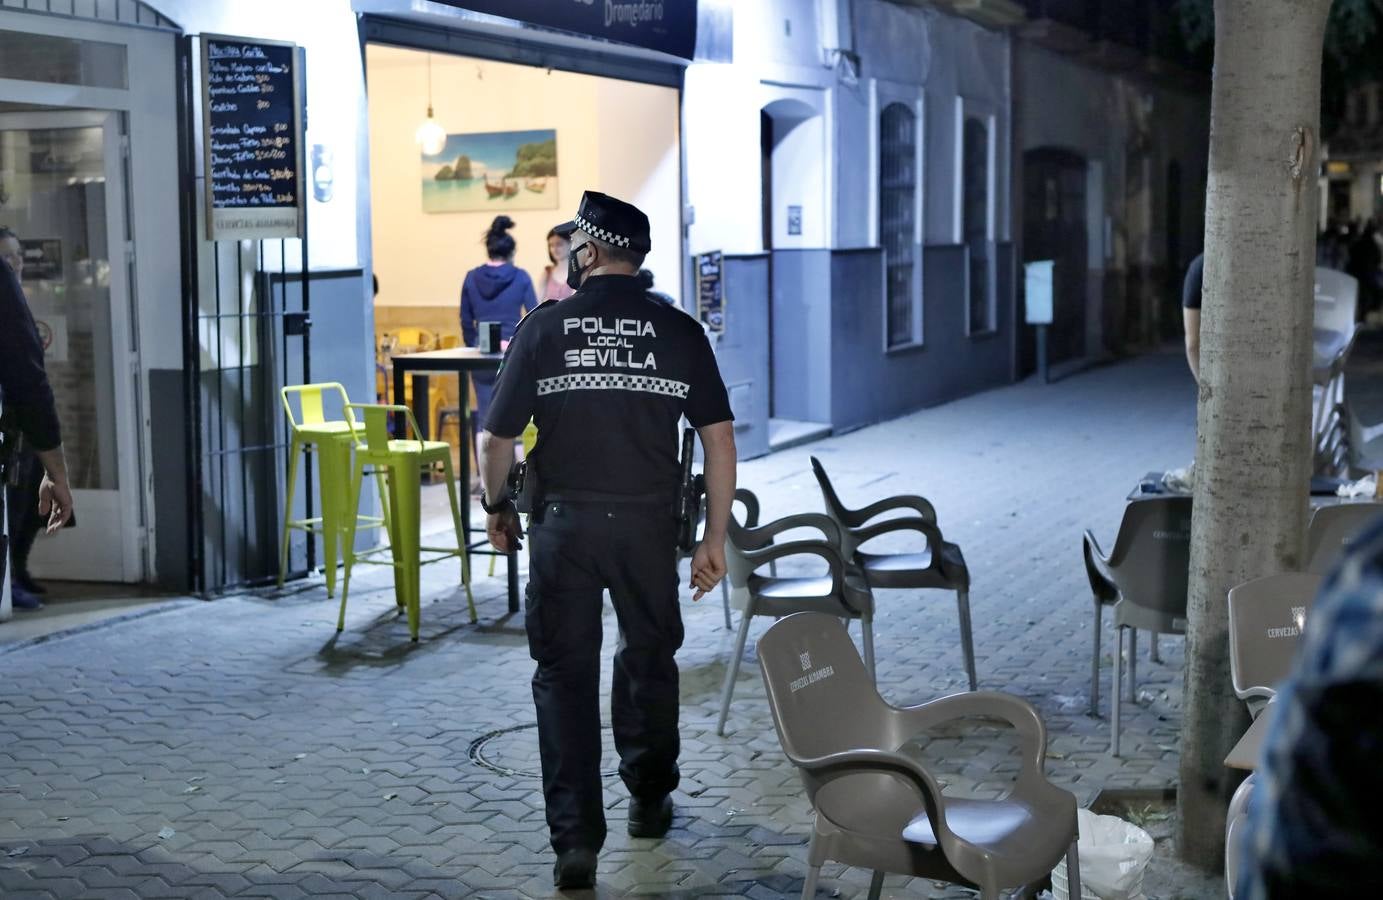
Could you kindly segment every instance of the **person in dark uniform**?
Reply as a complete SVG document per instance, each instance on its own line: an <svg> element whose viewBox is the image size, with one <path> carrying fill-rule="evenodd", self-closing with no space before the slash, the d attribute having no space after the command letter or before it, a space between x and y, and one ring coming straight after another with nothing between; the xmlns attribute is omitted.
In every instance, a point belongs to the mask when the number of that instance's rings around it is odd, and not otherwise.
<svg viewBox="0 0 1383 900"><path fill-rule="evenodd" d="M19 490L14 500L25 505L33 502L51 534L71 518L73 503L68 481L56 408L44 367L43 348L17 276L23 265L17 237L8 229L0 228L0 410L0 458L7 482L12 468L18 465L21 481L26 471L23 458L30 453L45 474L40 477L34 498ZM42 605L20 582L1 575L0 588L10 591L14 607L29 610ZM0 571L9 572L9 539L0 555ZM0 506L6 506L8 490L0 490ZM22 524L26 517L17 509L16 524ZM25 450L15 452L20 441Z"/></svg>
<svg viewBox="0 0 1383 900"><path fill-rule="evenodd" d="M1200 331L1203 284L1203 254L1198 254L1189 265L1183 283L1182 299L1186 354L1189 367L1194 379L1199 383Z"/></svg>
<svg viewBox="0 0 1383 900"><path fill-rule="evenodd" d="M559 889L590 887L606 832L600 773L599 691L602 591L610 592L621 635L613 669L612 724L622 780L630 792L628 831L633 837L663 837L673 821L670 794L679 782L678 671L674 658L684 636L678 601L676 525L672 509L679 482L678 423L683 415L699 432L705 453L707 512L704 536L691 561L694 600L713 589L725 574L724 539L735 483L733 417L714 354L697 320L649 296L637 273L650 246L648 218L636 207L607 195L587 191L574 221L567 277L577 293L559 303L545 303L522 321L500 370L480 446L487 528L494 547L507 552L519 544L518 517L505 491L514 441L532 417L539 435L528 465L541 486L529 520L530 577L526 600L526 625L531 655L537 663L533 684L550 840L557 855L553 878Z"/></svg>

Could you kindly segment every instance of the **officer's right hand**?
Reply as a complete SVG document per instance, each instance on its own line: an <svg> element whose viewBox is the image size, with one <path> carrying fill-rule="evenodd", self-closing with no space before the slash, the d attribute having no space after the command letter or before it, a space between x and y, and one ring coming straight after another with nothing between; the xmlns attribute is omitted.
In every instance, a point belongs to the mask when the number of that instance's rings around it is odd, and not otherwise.
<svg viewBox="0 0 1383 900"><path fill-rule="evenodd" d="M723 540L715 541L703 540L696 548L693 555L691 569L691 585L695 590L693 600L698 601L707 593L715 588L726 574L726 566Z"/></svg>
<svg viewBox="0 0 1383 900"><path fill-rule="evenodd" d="M522 528L515 508L510 503L505 510L487 516L486 530L491 544L495 549L505 553L512 553L521 549Z"/></svg>
<svg viewBox="0 0 1383 900"><path fill-rule="evenodd" d="M50 535L58 531L71 519L73 511L73 500L71 490L65 478L56 481L45 473L39 491L39 514L46 522L46 533Z"/></svg>

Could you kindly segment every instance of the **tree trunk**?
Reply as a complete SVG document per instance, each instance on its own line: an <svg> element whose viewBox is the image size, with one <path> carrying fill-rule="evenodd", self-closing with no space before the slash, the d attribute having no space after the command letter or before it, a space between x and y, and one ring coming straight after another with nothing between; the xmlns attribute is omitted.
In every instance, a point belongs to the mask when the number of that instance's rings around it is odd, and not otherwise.
<svg viewBox="0 0 1383 900"><path fill-rule="evenodd" d="M1324 28L1331 0L1215 0L1215 47L1207 205L1196 478L1189 580L1185 697L1179 792L1182 856L1209 870L1222 867L1227 803L1236 782L1222 762L1249 722L1231 687L1227 632L1227 590L1239 582L1301 566L1312 454L1309 419L1320 78Z"/></svg>

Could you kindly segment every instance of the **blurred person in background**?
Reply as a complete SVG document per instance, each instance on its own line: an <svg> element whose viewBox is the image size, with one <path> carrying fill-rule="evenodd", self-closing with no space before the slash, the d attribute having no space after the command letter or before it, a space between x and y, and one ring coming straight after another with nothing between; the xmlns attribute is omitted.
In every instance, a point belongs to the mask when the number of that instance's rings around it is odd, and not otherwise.
<svg viewBox="0 0 1383 900"><path fill-rule="evenodd" d="M538 303L530 275L513 264L516 247L515 239L508 233L516 224L509 216L501 214L495 218L483 237L488 259L486 263L471 270L466 274L461 291L460 317L463 342L468 347L478 347L479 325L483 322L499 322L501 326L501 347L507 347L519 322ZM476 415L471 419L471 440L474 447L480 423L485 421L494 391L496 372L475 371L471 376L477 403ZM481 486L478 473L470 486L472 493L480 493Z"/></svg>
<svg viewBox="0 0 1383 900"><path fill-rule="evenodd" d="M5 585L15 609L36 609L42 605L37 595L43 590L30 578L26 564L34 540L45 523L50 534L71 519L73 504L65 463L56 408L44 366L42 343L20 284L23 262L22 248L15 232L0 226L0 411L0 483L7 486L0 494L0 504L6 507L7 534L1 567L10 573Z"/></svg>
<svg viewBox="0 0 1383 900"><path fill-rule="evenodd" d="M562 300L576 292L567 284L566 276L570 251L570 232L559 231L559 227L555 227L547 233L547 244L550 263L544 270L542 293L543 300Z"/></svg>

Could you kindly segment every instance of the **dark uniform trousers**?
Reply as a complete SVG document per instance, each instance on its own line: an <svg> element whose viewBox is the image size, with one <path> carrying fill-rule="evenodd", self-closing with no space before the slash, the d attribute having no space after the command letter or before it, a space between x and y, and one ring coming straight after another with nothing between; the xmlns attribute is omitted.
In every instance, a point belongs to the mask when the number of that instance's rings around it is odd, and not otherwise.
<svg viewBox="0 0 1383 900"><path fill-rule="evenodd" d="M43 467L33 452L24 447L16 461L18 472L16 484L6 487L0 484L0 493L5 493L7 502L5 513L8 517L11 555L11 571L27 573L28 559L36 538L43 525L43 521L38 511L40 489L44 473Z"/></svg>
<svg viewBox="0 0 1383 900"><path fill-rule="evenodd" d="M620 630L620 643L614 659L611 706L614 741L620 758L619 773L631 796L653 800L672 792L679 780L679 678L674 656L684 637L679 607L675 527L669 503L549 502L531 519L529 532L530 576L526 600L526 624L531 656L538 662L532 685L537 715L547 819L553 848L559 853L577 846L599 851L607 834L602 797L599 678L601 657L603 589L609 589Z"/></svg>

